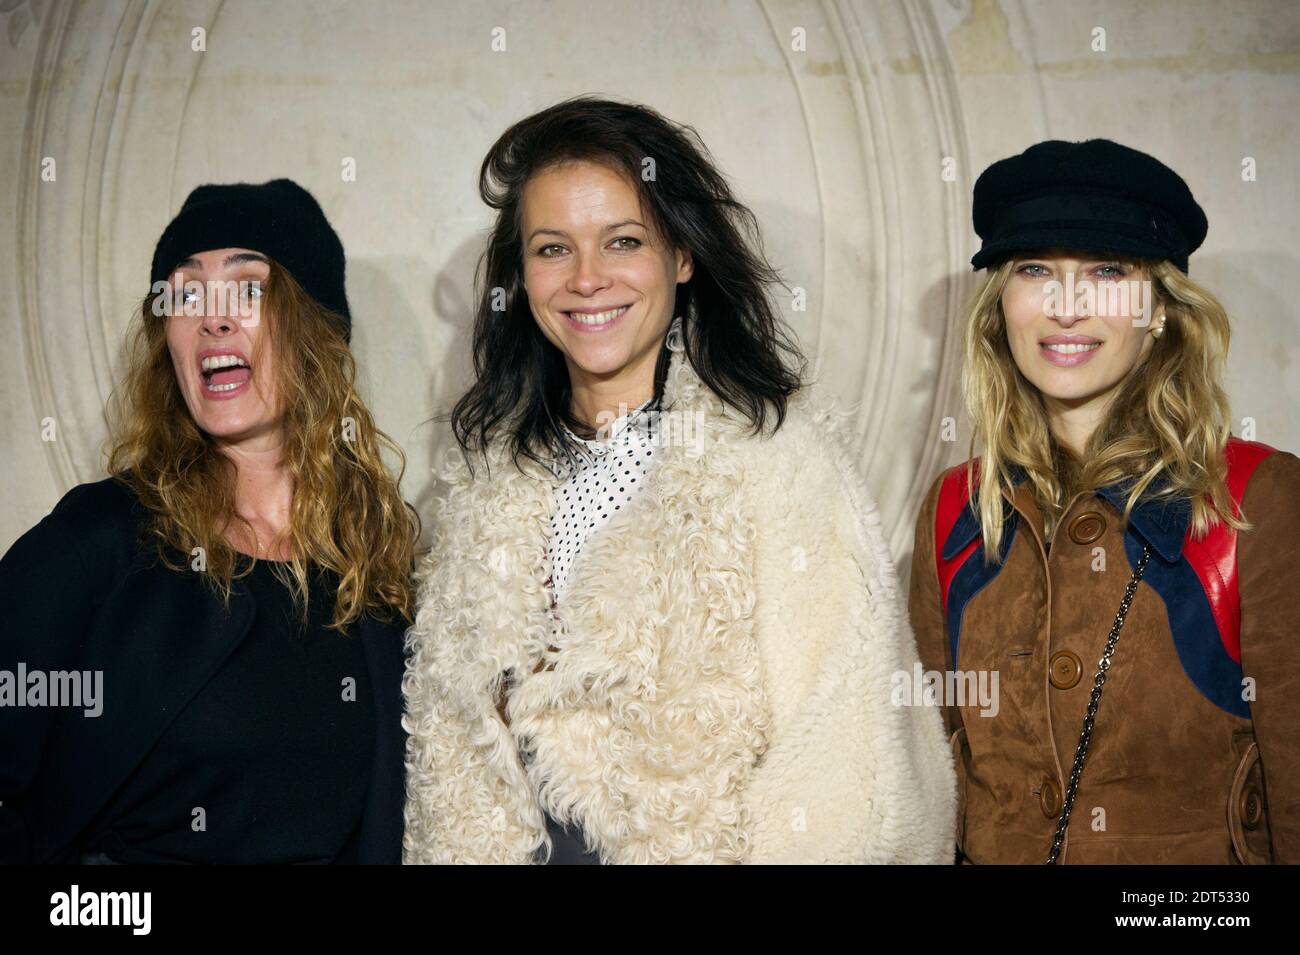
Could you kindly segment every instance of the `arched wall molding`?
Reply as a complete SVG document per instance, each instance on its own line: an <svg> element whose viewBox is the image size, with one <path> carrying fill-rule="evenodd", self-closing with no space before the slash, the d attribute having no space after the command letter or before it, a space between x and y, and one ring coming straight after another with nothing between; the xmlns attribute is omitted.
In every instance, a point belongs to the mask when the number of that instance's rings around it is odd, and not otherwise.
<svg viewBox="0 0 1300 955"><path fill-rule="evenodd" d="M130 122L142 76L147 76L158 47L149 42L149 31L165 5L155 0L133 0L117 5L81 4L63 0L50 0L39 34L21 152L25 169L38 169L44 156L52 156L64 188L51 189L36 176L19 176L16 243L21 339L35 418L54 417L60 437L44 444L51 475L63 490L101 475L104 407L112 393L129 312L114 283L112 239L125 227L139 234L142 197L158 200L156 169L124 168L123 159L132 130ZM159 132L159 121L172 115L177 129L202 59L195 57L177 85L163 83L149 92L147 131ZM188 6L186 18L210 29L221 3ZM111 41L69 52L70 40L87 35L111 37Z"/></svg>
<svg viewBox="0 0 1300 955"><path fill-rule="evenodd" d="M1132 116L1084 109L1096 91L1142 89L1151 106L1179 110L1178 92L1148 83L1141 58L1129 55L1116 78L1074 53L1062 35L1084 28L1084 13L1014 0L730 0L630 5L614 23L577 17L578 0L535 6L492 1L451 7L392 0L387 18L369 17L365 4L327 6L328 29L292 34L308 8L289 0L260 6L247 0L8 1L0 19L10 49L5 120L11 130L13 230L0 260L13 271L11 299L0 307L19 346L0 359L8 388L0 414L13 422L0 455L12 461L20 502L5 517L0 546L7 546L71 486L100 476L104 405L119 373L124 338L154 242L190 188L203 181L291 174L316 190L349 249L349 293L367 298L354 344L378 419L408 451L407 498L425 505L438 441L419 425L444 409L465 375L463 343L473 265L488 218L473 194L477 161L498 132L525 113L576 92L595 91L648 103L699 128L743 199L759 213L774 261L810 294L807 313L786 312L809 353L821 394L853 408L853 455L879 501L895 556L906 557L920 498L941 468L966 456L969 440L958 393L961 309L973 288L969 196L976 172L1041 137L1082 131L1133 139ZM1259 270L1259 248L1293 249L1286 222L1258 222L1261 205L1234 191L1238 172L1212 141L1205 156L1180 149L1198 120L1183 107L1166 136L1168 151L1221 207L1198 269L1255 314L1286 316L1293 256ZM1205 3L1151 41L1192 48L1205 21L1223 25L1207 76L1184 81L1217 86L1263 170L1282 167L1295 146L1267 111L1295 80L1284 50L1249 60L1256 34ZM1270 421L1260 438L1287 447L1294 391L1255 384L1268 378L1253 367L1239 374L1237 408ZM575 55L587 40L607 41L633 35L622 73L600 85ZM203 138L204 123L249 122L260 139L244 154ZM346 148L358 154L368 177L356 186L340 187L336 155ZM494 60L485 50L488 26L509 23L514 53ZM241 114L222 101L223 84L261 95L258 108ZM1249 359L1284 373L1286 350L1257 346ZM58 422L59 440L37 444L32 425L48 415ZM795 24L808 30L809 52L791 51L788 32ZM43 183L37 173L45 155L58 161L58 183ZM210 53L189 51L190 29L207 29ZM946 417L958 419L957 442L937 440ZM955 178L940 180L942 158L952 157Z"/></svg>
<svg viewBox="0 0 1300 955"><path fill-rule="evenodd" d="M192 102L202 89L205 56L186 57L178 39L191 26L203 26L214 39L220 29L238 30L247 7L223 1L185 5L183 19L173 6L151 0L94 5L52 0L41 26L22 152L30 169L46 154L58 157L60 178L78 187L43 191L38 180L20 177L21 230L16 245L24 358L38 419L49 413L62 425L62 439L45 445L52 478L64 489L99 476L103 410L118 373L124 332L138 299L125 294L119 266L124 248L140 258L197 176L181 166L180 138ZM882 63L908 55L950 78L951 69L937 53L944 45L923 5L903 0L872 5L869 30L860 7L845 0L825 0L798 8L759 1L752 9L769 30L801 109L780 132L805 136L816 180L817 208L801 211L816 217L821 246L816 253L819 288L801 327L823 390L857 409L855 450L888 514L923 491L906 472L927 454L934 422L906 424L888 420L891 396L913 370L931 363L904 328L916 272L906 266L916 240L908 220L933 221L932 211L918 208L893 161L898 154L936 153L930 144L954 142L952 110L927 108L935 123L901 123L890 103L916 103L920 88L904 91ZM804 24L823 45L805 57L789 51L787 22ZM748 195L783 192L779 183L741 182ZM69 46L85 35L105 38L83 49ZM940 213L948 223L961 214L959 202ZM50 269L50 251L57 249L68 260ZM944 102L930 83L929 102Z"/></svg>
<svg viewBox="0 0 1300 955"><path fill-rule="evenodd" d="M764 4L776 41L785 54L805 112L821 207L824 296L808 343L825 388L856 409L854 455L881 503L894 552L904 556L912 544L911 519L932 478L943 466L966 456L963 450L937 442L942 419L958 413L959 326L961 306L973 287L968 260L970 156L954 68L944 36L928 4L914 0L865 3L825 0L791 15L783 4ZM836 60L831 67L792 51L780 30L778 10L789 18L814 17L834 44ZM922 293L929 282L944 281L940 314L922 322ZM932 393L919 418L899 397L921 384ZM941 158L952 157L956 178L941 184ZM828 74L840 80L832 94L815 92ZM845 349L844 339L856 322L857 335ZM923 324L936 341L912 333ZM916 64L915 72L900 72L897 63ZM843 254L861 244L862 256ZM943 254L933 254L936 238Z"/></svg>

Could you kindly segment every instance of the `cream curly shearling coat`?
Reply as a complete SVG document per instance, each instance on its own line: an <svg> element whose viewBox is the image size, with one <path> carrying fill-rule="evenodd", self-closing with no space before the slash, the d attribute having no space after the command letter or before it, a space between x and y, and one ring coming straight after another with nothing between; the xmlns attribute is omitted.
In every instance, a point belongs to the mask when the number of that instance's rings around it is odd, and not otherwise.
<svg viewBox="0 0 1300 955"><path fill-rule="evenodd" d="M699 434L658 447L650 486L585 543L556 621L550 614L544 552L553 506L554 476L533 461L516 468L499 450L471 476L458 453L443 466L449 492L438 505L434 547L421 568L418 616L407 637L407 796L404 853L407 863L526 863L543 858L548 840L542 808L580 828L604 862L909 862L950 863L954 846L955 776L938 708L891 704L892 675L912 671L918 656L878 514L843 450L835 413L814 410L797 395L780 430L758 437L701 382L677 344L671 357L664 407L703 425ZM509 689L508 726L494 705L503 680Z"/></svg>

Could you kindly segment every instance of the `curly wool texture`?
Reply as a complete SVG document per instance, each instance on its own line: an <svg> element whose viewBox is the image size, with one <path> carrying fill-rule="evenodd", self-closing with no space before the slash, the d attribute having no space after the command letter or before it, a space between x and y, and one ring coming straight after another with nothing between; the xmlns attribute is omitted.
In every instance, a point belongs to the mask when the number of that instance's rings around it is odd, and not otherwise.
<svg viewBox="0 0 1300 955"><path fill-rule="evenodd" d="M472 479L457 453L442 468L449 491L437 508L434 548L420 570L419 604L405 677L408 789L404 854L406 863L524 863L543 860L549 850L542 805L558 820L578 825L603 861L617 863L856 862L951 862L956 795L951 757L937 708L892 706L890 678L918 659L879 517L848 460L836 416L797 396L776 436L752 437L746 421L718 400L675 349L664 394L680 440L658 446L652 484L592 538L578 557L559 621L551 620L544 583L546 535L553 507L551 474L525 460L522 471L500 453ZM493 704L502 679L509 681L508 728ZM682 420L703 425L683 441ZM553 667L532 672L543 657Z"/></svg>

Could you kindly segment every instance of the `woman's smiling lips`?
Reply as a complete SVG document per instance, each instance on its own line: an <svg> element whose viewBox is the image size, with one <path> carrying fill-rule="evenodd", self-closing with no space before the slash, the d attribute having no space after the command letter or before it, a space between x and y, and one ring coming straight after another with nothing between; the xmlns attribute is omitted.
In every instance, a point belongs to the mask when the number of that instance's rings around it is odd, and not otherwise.
<svg viewBox="0 0 1300 955"><path fill-rule="evenodd" d="M1049 362L1058 366L1077 366L1090 360L1103 344L1100 340L1088 336L1070 335L1054 335L1040 340L1039 345L1040 354Z"/></svg>
<svg viewBox="0 0 1300 955"><path fill-rule="evenodd" d="M586 308L563 311L569 326L577 331L586 333L601 332L606 330L617 324L630 308L630 304L605 308Z"/></svg>

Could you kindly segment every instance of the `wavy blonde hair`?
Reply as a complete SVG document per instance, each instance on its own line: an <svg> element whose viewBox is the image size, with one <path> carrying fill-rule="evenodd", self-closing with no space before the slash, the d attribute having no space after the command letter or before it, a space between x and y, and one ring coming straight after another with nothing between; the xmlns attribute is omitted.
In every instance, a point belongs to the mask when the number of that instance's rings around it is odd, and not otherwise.
<svg viewBox="0 0 1300 955"><path fill-rule="evenodd" d="M1041 395L1015 366L1000 300L1014 268L1014 257L990 272L968 306L962 388L973 426L971 458L982 444L977 483L974 467L968 470L968 485L980 517L986 562L997 562L1003 533L1002 493L1013 494L1010 467L1023 467L1050 534L1073 494L1131 481L1122 518L1126 527L1134 506L1142 499L1187 499L1191 505L1191 530L1198 539L1220 521L1242 531L1251 526L1233 510L1226 484L1224 449L1230 434L1230 409L1220 381L1230 339L1229 318L1217 298L1167 261L1122 259L1149 277L1155 298L1152 308L1165 307L1165 330L1118 388L1080 461L1053 439Z"/></svg>
<svg viewBox="0 0 1300 955"><path fill-rule="evenodd" d="M263 335L273 342L274 377L284 415L284 466L292 477L294 490L287 535L291 556L286 580L306 621L309 595L308 563L337 573L339 584L330 627L340 631L368 611L380 619L391 619L393 610L411 620L413 554L420 526L417 514L400 496L399 485L406 466L403 451L377 427L356 391L356 365L345 339L343 319L311 298L283 267L272 261L262 300ZM166 318L154 314L155 292L145 297L130 334L126 375L110 402L110 434L106 448L109 474L132 489L151 516L148 531L165 566L186 571L194 547L204 548L207 579L228 605L233 580L251 573L255 560L236 551L224 536L227 526L240 523L255 540L250 523L235 513L235 464L193 420L179 386L166 339ZM385 448L397 454L396 479L382 460Z"/></svg>

